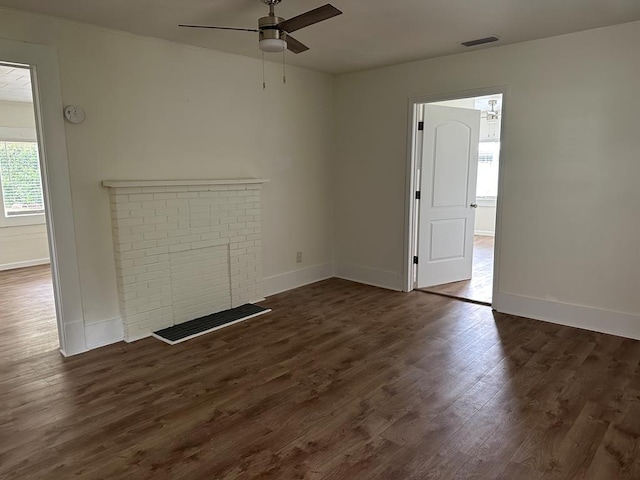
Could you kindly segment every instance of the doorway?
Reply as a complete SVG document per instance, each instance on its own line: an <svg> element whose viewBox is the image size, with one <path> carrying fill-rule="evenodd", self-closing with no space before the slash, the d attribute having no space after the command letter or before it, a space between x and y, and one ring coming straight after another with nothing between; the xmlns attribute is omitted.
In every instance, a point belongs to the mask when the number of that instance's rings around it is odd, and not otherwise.
<svg viewBox="0 0 640 480"><path fill-rule="evenodd" d="M41 153L43 149L38 140L37 111L33 94L33 81L31 68L22 65L0 63L0 158L0 304L2 312L0 351L11 358L58 349L60 346L50 264L50 251L46 221L46 203L43 189Z"/></svg>
<svg viewBox="0 0 640 480"><path fill-rule="evenodd" d="M449 95L438 98L417 99L412 102L413 120L416 126L411 135L410 184L412 188L409 209L410 215L408 273L408 290L415 289L491 306L496 283L495 266L498 262L500 168L503 137L504 88L495 88Z"/></svg>
<svg viewBox="0 0 640 480"><path fill-rule="evenodd" d="M35 109L38 151L40 162L43 199L46 206L45 211L49 252L58 337L60 352L66 356L86 351L86 342L76 243L76 234L72 206L65 130L63 117L60 78L56 51L53 47L9 40L0 39L0 62L5 65L24 67L30 71L33 102Z"/></svg>

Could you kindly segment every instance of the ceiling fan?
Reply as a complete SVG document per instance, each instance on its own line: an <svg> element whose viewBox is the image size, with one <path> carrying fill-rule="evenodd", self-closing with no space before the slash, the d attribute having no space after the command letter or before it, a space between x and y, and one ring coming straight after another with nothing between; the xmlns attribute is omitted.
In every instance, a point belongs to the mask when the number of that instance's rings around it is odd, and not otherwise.
<svg viewBox="0 0 640 480"><path fill-rule="evenodd" d="M494 123L498 121L500 115L500 111L496 107L499 101L495 99L490 99L488 102L490 109L481 116L486 119L488 123Z"/></svg>
<svg viewBox="0 0 640 480"><path fill-rule="evenodd" d="M258 29L182 24L178 27L230 30L254 32L259 34L259 47L261 51L272 53L282 52L286 49L296 54L302 53L310 48L289 35L290 33L341 14L342 12L330 4L325 5L312 10L287 20L275 15L275 7L282 0L262 0L269 8L268 16L258 18Z"/></svg>

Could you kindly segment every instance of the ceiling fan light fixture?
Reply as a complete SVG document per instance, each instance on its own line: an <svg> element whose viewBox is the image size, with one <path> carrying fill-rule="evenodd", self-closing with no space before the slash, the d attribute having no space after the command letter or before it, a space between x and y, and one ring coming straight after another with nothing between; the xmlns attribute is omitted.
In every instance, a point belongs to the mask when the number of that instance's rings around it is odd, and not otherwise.
<svg viewBox="0 0 640 480"><path fill-rule="evenodd" d="M496 108L498 101L494 99L490 99L492 100L489 100L490 109L486 114L486 118L488 123L494 123L498 121L500 113Z"/></svg>
<svg viewBox="0 0 640 480"><path fill-rule="evenodd" d="M287 48L287 43L284 39L274 38L270 38L266 39L259 40L259 47L262 52L269 53L279 53L283 51Z"/></svg>

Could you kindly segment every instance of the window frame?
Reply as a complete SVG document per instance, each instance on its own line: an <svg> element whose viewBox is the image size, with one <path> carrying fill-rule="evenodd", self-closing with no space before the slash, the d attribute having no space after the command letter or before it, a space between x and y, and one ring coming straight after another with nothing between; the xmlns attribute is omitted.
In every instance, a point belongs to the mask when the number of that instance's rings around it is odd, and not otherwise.
<svg viewBox="0 0 640 480"><path fill-rule="evenodd" d="M480 196L476 195L476 204L481 207L497 207L497 195L493 196ZM498 156L500 156L501 146L501 140L498 138L495 139L481 140L480 144L485 143L499 143L498 152ZM498 159L498 169L499 167L500 157Z"/></svg>
<svg viewBox="0 0 640 480"><path fill-rule="evenodd" d="M4 199L2 188L2 179L0 175L0 228L24 226L45 224L46 220L45 213L24 214L13 216L7 216L5 212ZM21 142L26 143L28 142L38 144L36 128L8 127L0 127L0 142ZM42 178L42 167L39 165L41 173Z"/></svg>

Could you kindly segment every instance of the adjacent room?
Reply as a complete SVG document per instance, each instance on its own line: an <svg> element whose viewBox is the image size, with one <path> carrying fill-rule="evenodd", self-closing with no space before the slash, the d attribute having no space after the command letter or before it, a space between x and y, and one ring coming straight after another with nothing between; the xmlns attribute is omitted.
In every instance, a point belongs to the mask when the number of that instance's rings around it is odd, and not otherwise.
<svg viewBox="0 0 640 480"><path fill-rule="evenodd" d="M636 179L640 178L637 81L640 77L640 5L626 0L389 2L378 0L260 0L100 2L96 0L0 0L0 405L0 478L17 479L469 479L640 479L640 229Z"/></svg>
<svg viewBox="0 0 640 480"><path fill-rule="evenodd" d="M0 287L3 292L0 301L3 314L1 326L1 354L3 359L24 357L43 352L53 352L58 350L59 344L50 265L45 210L40 167L40 157L36 125L36 114L32 93L31 71L14 65L0 65L0 159Z"/></svg>

